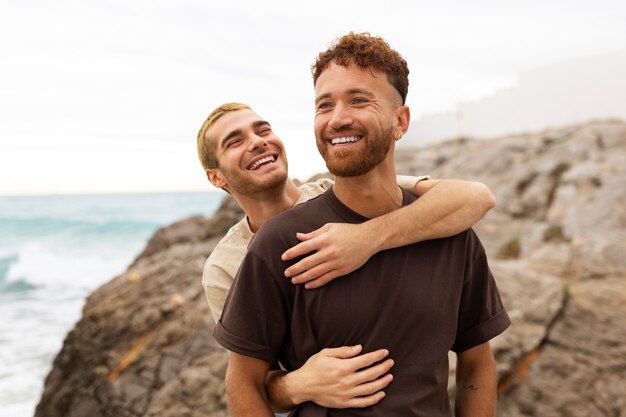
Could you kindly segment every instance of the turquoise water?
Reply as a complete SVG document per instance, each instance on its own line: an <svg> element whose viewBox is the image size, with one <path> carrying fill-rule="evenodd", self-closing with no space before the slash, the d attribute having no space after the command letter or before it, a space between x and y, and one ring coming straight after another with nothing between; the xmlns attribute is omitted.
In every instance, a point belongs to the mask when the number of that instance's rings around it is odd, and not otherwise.
<svg viewBox="0 0 626 417"><path fill-rule="evenodd" d="M32 416L47 374L55 355L61 347L64 336L79 318L86 296L96 288L124 270L141 251L155 230L174 221L196 214L211 216L219 204L224 194L220 192L178 193L109 195L8 197L0 197L0 417L19 417Z"/></svg>

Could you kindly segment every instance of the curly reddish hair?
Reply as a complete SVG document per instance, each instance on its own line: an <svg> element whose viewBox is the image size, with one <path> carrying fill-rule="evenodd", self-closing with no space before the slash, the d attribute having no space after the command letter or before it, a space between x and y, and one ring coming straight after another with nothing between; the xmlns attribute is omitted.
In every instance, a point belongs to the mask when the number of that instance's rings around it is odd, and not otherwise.
<svg viewBox="0 0 626 417"><path fill-rule="evenodd" d="M409 82L408 78L409 70L406 62L398 52L392 49L383 38L372 36L368 33L355 33L351 32L339 38L326 50L319 54L311 69L315 85L322 72L332 63L346 67L353 63L362 68L373 68L386 74L389 82L400 94L403 106L405 104Z"/></svg>

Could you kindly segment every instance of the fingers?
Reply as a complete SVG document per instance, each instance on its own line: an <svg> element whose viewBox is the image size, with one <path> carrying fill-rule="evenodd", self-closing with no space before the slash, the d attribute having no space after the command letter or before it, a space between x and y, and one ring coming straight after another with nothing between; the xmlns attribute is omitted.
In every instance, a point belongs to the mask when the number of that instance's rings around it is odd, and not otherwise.
<svg viewBox="0 0 626 417"><path fill-rule="evenodd" d="M311 240L327 231L332 224L327 224L309 233L297 233L296 236L302 242L284 252L281 257L282 260L285 261L291 260L316 250L321 246L315 241L312 242Z"/></svg>
<svg viewBox="0 0 626 417"><path fill-rule="evenodd" d="M378 392L385 388L393 380L393 376L390 374L388 374L383 377L361 384L356 387L353 392L355 397L359 397L368 396Z"/></svg>
<svg viewBox="0 0 626 417"><path fill-rule="evenodd" d="M386 349L379 349L379 350L367 353L350 359L346 362L350 369L354 371L365 368L369 367L373 364L380 361L386 357L390 352Z"/></svg>
<svg viewBox="0 0 626 417"><path fill-rule="evenodd" d="M366 407L370 405L375 404L385 396L384 390L393 380L393 375L389 374L385 375L394 364L393 360L389 359L377 365L355 374L356 379L352 379L349 384L353 386L349 392L349 399L341 406L350 407Z"/></svg>
<svg viewBox="0 0 626 417"><path fill-rule="evenodd" d="M305 287L307 289L315 289L320 287L326 284L336 278L343 275L337 271L339 270L331 270L322 275L318 278L306 282ZM300 277L294 277L294 279L298 279Z"/></svg>
<svg viewBox="0 0 626 417"><path fill-rule="evenodd" d="M347 408L351 407L358 408L367 407L377 403L385 397L384 389L392 382L393 376L388 373L395 361L386 358L389 354L388 349L381 349L361 355L362 345L323 349L308 360L313 361L319 369L327 369L324 373L326 381L322 383L324 387L333 387L329 390L321 390L318 395L311 400L323 406L335 408Z"/></svg>
<svg viewBox="0 0 626 417"><path fill-rule="evenodd" d="M296 233L296 236L298 240L303 241L301 242L307 241L319 235L320 229L317 230L309 233L299 233L301 232Z"/></svg>
<svg viewBox="0 0 626 417"><path fill-rule="evenodd" d="M335 348L325 348L320 352L326 356L334 357L341 359L346 359L351 358L359 354L362 350L362 346L361 344L353 346L346 346Z"/></svg>
<svg viewBox="0 0 626 417"><path fill-rule="evenodd" d="M304 241L309 240L320 235L321 234L327 231L331 224L325 224L325 225L311 232L307 233L297 233L296 236L299 240Z"/></svg>
<svg viewBox="0 0 626 417"><path fill-rule="evenodd" d="M354 397L347 401L345 405L343 404L335 408L362 408L371 406L377 403L385 397L385 394L382 390L371 395L358 397Z"/></svg>
<svg viewBox="0 0 626 417"><path fill-rule="evenodd" d="M288 261L307 254L316 250L317 248L314 241L305 241L300 243L284 252L281 257L282 261Z"/></svg>
<svg viewBox="0 0 626 417"><path fill-rule="evenodd" d="M285 270L285 276L296 278L296 281L291 281L294 283L300 283L305 282L308 280L316 278L327 271L327 269L323 270L318 270L322 265L326 265L326 268L330 267L324 261L323 255L319 253L314 253L302 259ZM317 275L314 270L315 268L318 268Z"/></svg>
<svg viewBox="0 0 626 417"><path fill-rule="evenodd" d="M381 376L387 373L395 363L392 359L388 359L388 360L359 372L354 375L354 380L350 381L356 386L360 386L366 384L370 382L378 381ZM367 395L372 393L382 388L379 388L374 391L368 391L361 393L357 393L354 395ZM385 386L392 381L388 380L384 385Z"/></svg>
<svg viewBox="0 0 626 417"><path fill-rule="evenodd" d="M290 281L294 284L300 284L323 277L328 273L332 272L333 266L329 262L325 262L317 265L305 271L298 275L294 276Z"/></svg>

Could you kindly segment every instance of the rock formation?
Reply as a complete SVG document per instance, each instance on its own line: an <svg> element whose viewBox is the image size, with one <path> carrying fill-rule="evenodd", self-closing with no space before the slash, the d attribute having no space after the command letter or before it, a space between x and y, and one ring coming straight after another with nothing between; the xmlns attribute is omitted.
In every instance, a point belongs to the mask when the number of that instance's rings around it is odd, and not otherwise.
<svg viewBox="0 0 626 417"><path fill-rule="evenodd" d="M243 213L232 199L226 199L219 211L210 219L196 217L175 223L156 232L143 251L126 272L98 289L87 299L82 318L68 335L48 377L35 416L95 417L166 416L227 416L223 380L226 364L226 353L211 339L212 319L200 282L204 261L229 227L242 217Z"/></svg>
<svg viewBox="0 0 626 417"><path fill-rule="evenodd" d="M623 416L626 408L626 323L626 181L626 124L610 120L543 132L482 141L461 138L420 149L396 151L399 174L430 174L434 177L473 179L486 183L498 198L498 206L475 227L490 257L490 263L514 325L492 342L498 364L500 417L538 416ZM229 197L213 218L193 217L159 230L127 271L95 291L87 300L82 318L68 335L47 379L35 417L226 416L223 379L227 355L211 338L212 322L200 283L202 264L224 232L243 214Z"/></svg>

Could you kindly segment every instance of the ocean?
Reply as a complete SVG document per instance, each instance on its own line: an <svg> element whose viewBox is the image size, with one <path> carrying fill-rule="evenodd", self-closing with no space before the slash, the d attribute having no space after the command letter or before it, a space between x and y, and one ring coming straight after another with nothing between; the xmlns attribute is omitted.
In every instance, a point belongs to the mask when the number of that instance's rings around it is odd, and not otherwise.
<svg viewBox="0 0 626 417"><path fill-rule="evenodd" d="M141 251L154 232L160 227L189 216L200 214L211 217L224 195L222 192L189 193L0 197L0 417L32 417L54 357L61 348L65 336L80 317L86 296L95 289L123 271Z"/></svg>

